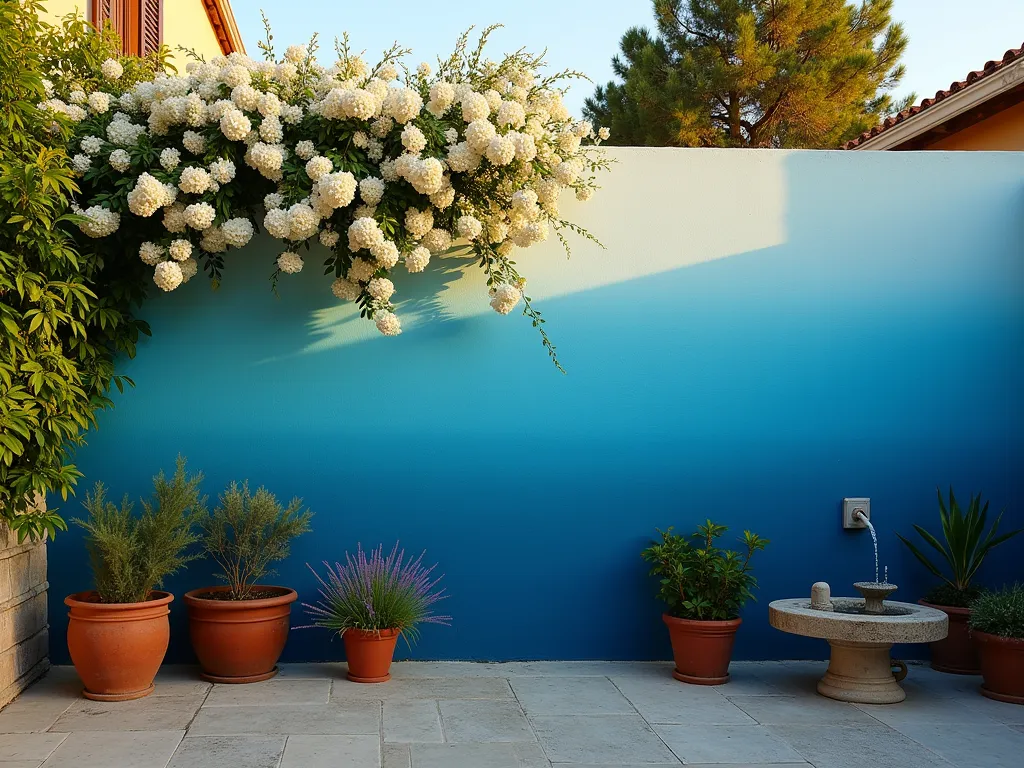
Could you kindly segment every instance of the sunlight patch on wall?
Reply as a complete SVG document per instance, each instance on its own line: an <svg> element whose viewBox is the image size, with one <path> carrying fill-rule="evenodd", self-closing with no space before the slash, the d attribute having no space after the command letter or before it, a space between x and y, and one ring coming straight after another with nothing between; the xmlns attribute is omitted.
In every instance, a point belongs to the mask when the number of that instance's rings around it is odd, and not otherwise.
<svg viewBox="0 0 1024 768"><path fill-rule="evenodd" d="M591 232L606 246L606 250L567 230L563 231L573 251L568 259L554 231L546 242L515 253L520 272L529 279L528 294L537 300L560 297L778 245L786 241L785 152L753 152L745 150L609 148L606 153L614 162L610 173L601 174L602 187L588 203L578 203L570 193L562 196L562 215ZM438 312L448 318L463 318L490 313L482 272L465 259L444 259L448 275L441 286L428 275L406 276L397 268L395 300L405 333L428 321ZM318 338L302 351L317 352L375 337L374 324L361 320L352 305L313 311L309 327ZM422 288L432 289L432 301L427 301Z"/></svg>

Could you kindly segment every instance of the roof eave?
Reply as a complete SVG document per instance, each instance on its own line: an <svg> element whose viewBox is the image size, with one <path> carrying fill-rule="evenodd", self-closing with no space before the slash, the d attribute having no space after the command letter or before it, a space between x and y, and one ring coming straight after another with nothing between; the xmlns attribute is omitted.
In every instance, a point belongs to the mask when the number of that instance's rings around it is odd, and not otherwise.
<svg viewBox="0 0 1024 768"><path fill-rule="evenodd" d="M887 150L895 148L960 115L1016 87L1024 81L1024 57L1006 66L999 74L985 78L910 117L851 148L855 150Z"/></svg>
<svg viewBox="0 0 1024 768"><path fill-rule="evenodd" d="M245 48L232 11L229 0L202 0L205 9L224 56L233 52L245 53Z"/></svg>

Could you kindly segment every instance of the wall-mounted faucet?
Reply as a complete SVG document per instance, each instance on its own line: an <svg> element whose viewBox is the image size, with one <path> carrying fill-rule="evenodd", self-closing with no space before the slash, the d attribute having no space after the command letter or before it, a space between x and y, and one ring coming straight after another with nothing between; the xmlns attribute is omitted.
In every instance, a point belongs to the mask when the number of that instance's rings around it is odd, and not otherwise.
<svg viewBox="0 0 1024 768"><path fill-rule="evenodd" d="M842 523L844 529L863 529L868 528L868 522L871 516L870 503L870 498L843 498L843 512Z"/></svg>

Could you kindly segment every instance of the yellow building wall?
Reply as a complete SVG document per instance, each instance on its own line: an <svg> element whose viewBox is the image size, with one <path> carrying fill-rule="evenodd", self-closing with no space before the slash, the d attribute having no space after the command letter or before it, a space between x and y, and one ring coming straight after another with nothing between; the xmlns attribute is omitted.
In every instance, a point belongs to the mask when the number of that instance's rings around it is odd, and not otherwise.
<svg viewBox="0 0 1024 768"><path fill-rule="evenodd" d="M204 6L202 0L164 0L163 40L176 56L173 63L181 69L189 59L177 49L179 45L194 50L208 60L223 54ZM87 0L46 0L45 5L44 19L52 23L58 22L60 18L68 13L77 11L87 16L91 6Z"/></svg>
<svg viewBox="0 0 1024 768"><path fill-rule="evenodd" d="M180 46L194 50L208 60L223 54L204 6L202 0L164 0L163 33L164 43L170 47L175 56L175 65L182 69L189 58L176 49Z"/></svg>
<svg viewBox="0 0 1024 768"><path fill-rule="evenodd" d="M76 12L87 16L89 4L86 0L47 0L44 4L44 11L42 15L43 20L53 24L59 23L60 19L69 13Z"/></svg>
<svg viewBox="0 0 1024 768"><path fill-rule="evenodd" d="M1024 101L987 119L929 145L927 149L942 150L957 150L1024 151Z"/></svg>

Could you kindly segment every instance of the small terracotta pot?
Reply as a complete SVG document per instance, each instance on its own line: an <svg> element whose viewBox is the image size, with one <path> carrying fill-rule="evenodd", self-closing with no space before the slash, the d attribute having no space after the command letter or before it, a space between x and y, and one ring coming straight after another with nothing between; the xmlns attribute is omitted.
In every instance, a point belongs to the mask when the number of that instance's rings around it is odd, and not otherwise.
<svg viewBox="0 0 1024 768"><path fill-rule="evenodd" d="M1006 638L974 630L972 634L976 641L980 656L981 672L984 681L981 689L982 695L998 701L1024 705L1024 638Z"/></svg>
<svg viewBox="0 0 1024 768"><path fill-rule="evenodd" d="M154 690L153 682L166 653L169 642L169 604L174 598L170 593L159 591L150 592L151 599L144 602L120 604L101 603L95 591L72 594L63 601L70 608L67 635L68 649L76 670L84 685L83 695L87 698L100 701L121 701L145 697Z"/></svg>
<svg viewBox="0 0 1024 768"><path fill-rule="evenodd" d="M280 593L273 597L245 600L205 599L200 595L229 592L229 586L199 588L186 593L184 599L188 610L191 642L200 663L202 678L219 683L248 683L266 680L277 674L277 662L283 651L289 634L291 605L297 598L297 592L288 588L257 585L254 589Z"/></svg>
<svg viewBox="0 0 1024 768"><path fill-rule="evenodd" d="M978 650L968 627L970 608L946 606L929 603L919 599L919 605L936 609L946 613L949 620L947 638L930 643L932 669L942 672L956 674L975 675L980 674Z"/></svg>
<svg viewBox="0 0 1024 768"><path fill-rule="evenodd" d="M717 685L727 683L730 678L728 670L736 633L741 623L741 619L718 621L686 620L663 614L663 620L669 629L675 664L674 677L683 682L704 685Z"/></svg>
<svg viewBox="0 0 1024 768"><path fill-rule="evenodd" d="M343 638L348 666L348 679L358 683L378 683L390 680L389 670L400 633L397 629L387 629L376 631L370 630L348 629L343 633Z"/></svg>

